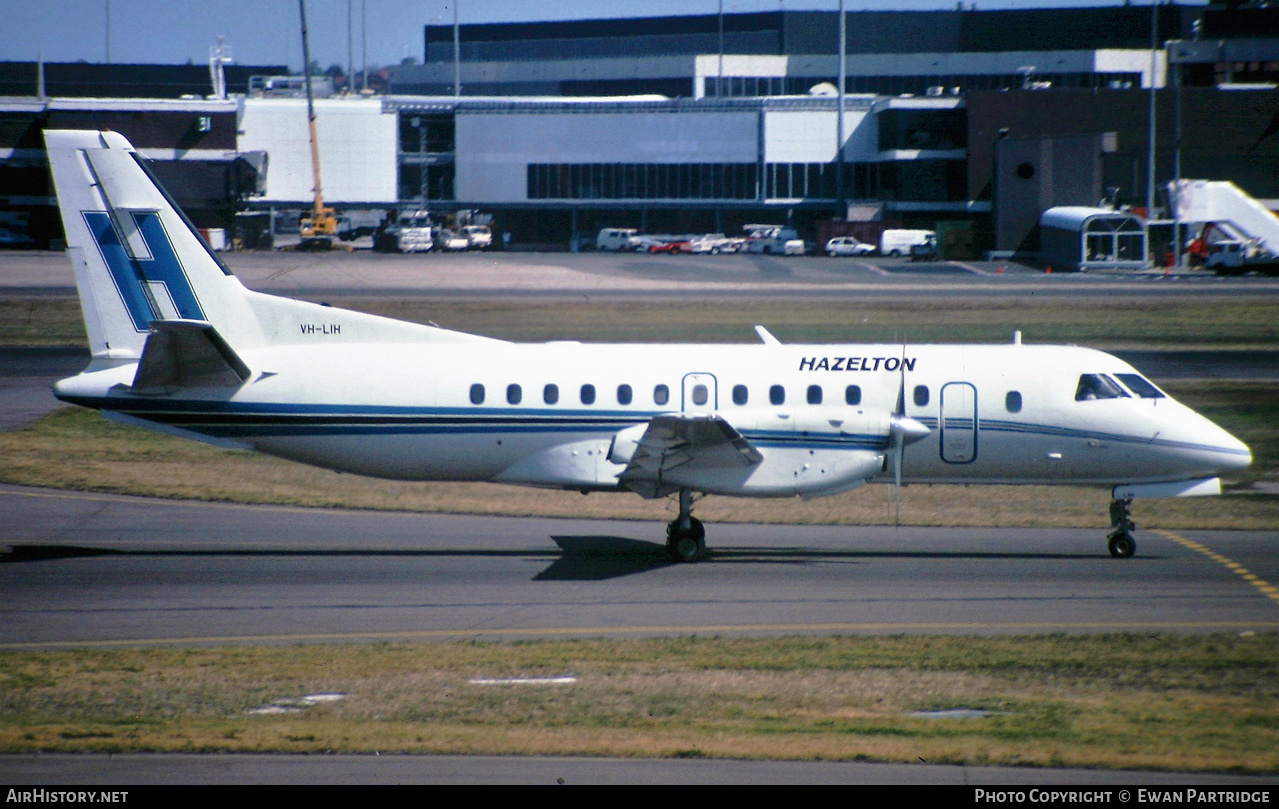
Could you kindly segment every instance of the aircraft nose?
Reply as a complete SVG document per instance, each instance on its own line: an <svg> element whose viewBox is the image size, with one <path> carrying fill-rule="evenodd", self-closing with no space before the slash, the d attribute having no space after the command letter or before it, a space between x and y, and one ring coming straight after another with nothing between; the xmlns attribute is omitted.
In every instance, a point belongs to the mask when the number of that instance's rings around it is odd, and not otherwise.
<svg viewBox="0 0 1279 809"><path fill-rule="evenodd" d="M1232 439L1233 447L1224 447L1222 451L1225 469L1240 470L1249 467L1253 461L1253 457L1249 447L1245 444L1227 433L1228 437Z"/></svg>
<svg viewBox="0 0 1279 809"><path fill-rule="evenodd" d="M1211 448L1220 472L1233 471L1247 468L1252 464L1253 458L1250 448L1237 438L1224 429L1212 422L1204 418L1205 424L1202 433L1202 442Z"/></svg>

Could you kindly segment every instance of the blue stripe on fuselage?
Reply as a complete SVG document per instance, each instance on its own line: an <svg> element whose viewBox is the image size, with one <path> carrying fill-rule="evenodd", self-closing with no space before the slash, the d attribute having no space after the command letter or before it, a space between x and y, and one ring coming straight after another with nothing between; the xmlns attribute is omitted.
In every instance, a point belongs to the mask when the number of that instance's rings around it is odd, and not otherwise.
<svg viewBox="0 0 1279 809"><path fill-rule="evenodd" d="M138 418L220 437L266 437L276 435L354 435L384 433L425 434L571 432L615 431L648 421L658 413L617 411L531 411L512 408L470 410L432 407L219 402L192 400L151 400L135 398L61 396L64 401L96 409L115 410ZM1172 449L1185 449L1243 455L1245 451L1197 443L1076 429L1046 424L981 420L981 432L1057 437L1076 440L1094 439ZM744 438L759 446L884 450L890 443L886 436L799 434L782 431L743 431ZM936 429L936 418L923 417L919 420Z"/></svg>

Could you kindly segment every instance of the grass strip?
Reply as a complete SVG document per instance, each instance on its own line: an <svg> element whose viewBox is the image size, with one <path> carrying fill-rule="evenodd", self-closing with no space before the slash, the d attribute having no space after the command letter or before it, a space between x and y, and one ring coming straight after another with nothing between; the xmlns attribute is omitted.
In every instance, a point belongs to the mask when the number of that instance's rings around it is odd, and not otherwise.
<svg viewBox="0 0 1279 809"><path fill-rule="evenodd" d="M1077 344L1103 348L1271 348L1279 343L1279 299L1188 297L1156 299L1115 296L1038 296L1029 294L999 298L959 296L931 299L850 301L846 298L803 300L543 302L535 300L495 301L432 299L428 295L391 298L333 297L330 304L419 323L434 322L447 328L518 341L575 340L598 342L755 342L754 324L764 324L783 342L822 343L877 342L1009 342L1014 330L1021 330L1027 342ZM0 297L0 345L41 345L84 346L86 341L78 302L72 297Z"/></svg>
<svg viewBox="0 0 1279 809"><path fill-rule="evenodd" d="M172 648L0 653L0 750L7 752L215 752L529 754L847 760L1279 773L1279 635L1126 635L977 637L924 636L864 637L703 638L212 648ZM542 683L478 684L476 679L542 678ZM340 693L343 698L304 706L303 696ZM960 718L927 718L918 712L975 711ZM545 682L568 674L573 682Z"/></svg>

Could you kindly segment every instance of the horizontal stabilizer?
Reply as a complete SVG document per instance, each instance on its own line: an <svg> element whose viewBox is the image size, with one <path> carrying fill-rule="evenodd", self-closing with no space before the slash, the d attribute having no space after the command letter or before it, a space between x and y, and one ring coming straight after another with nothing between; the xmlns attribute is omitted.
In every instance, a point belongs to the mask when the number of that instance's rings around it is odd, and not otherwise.
<svg viewBox="0 0 1279 809"><path fill-rule="evenodd" d="M165 320L152 322L132 386L132 392L140 394L162 394L185 388L237 387L251 376L250 369L221 337L209 322L194 320Z"/></svg>

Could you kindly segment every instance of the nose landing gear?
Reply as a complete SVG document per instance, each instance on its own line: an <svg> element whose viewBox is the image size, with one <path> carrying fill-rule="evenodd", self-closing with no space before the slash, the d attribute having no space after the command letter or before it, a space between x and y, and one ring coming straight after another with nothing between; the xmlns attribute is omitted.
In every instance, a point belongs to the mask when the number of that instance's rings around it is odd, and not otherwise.
<svg viewBox="0 0 1279 809"><path fill-rule="evenodd" d="M1130 509L1133 498L1115 498L1110 505L1110 514L1113 530L1108 536L1108 548L1111 555L1117 558L1127 558L1134 555L1136 548L1136 542L1131 533L1137 528L1130 518Z"/></svg>
<svg viewBox="0 0 1279 809"><path fill-rule="evenodd" d="M705 532L703 524L691 515L693 499L693 491L682 488L679 492L679 516L667 525L667 552L675 561L688 563L701 560L706 555Z"/></svg>

